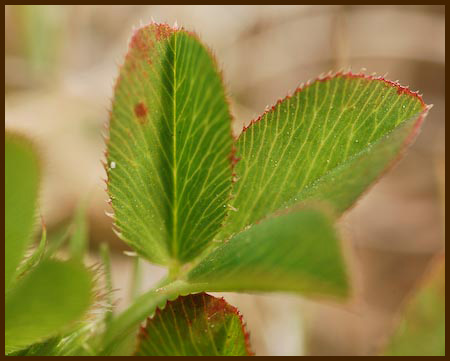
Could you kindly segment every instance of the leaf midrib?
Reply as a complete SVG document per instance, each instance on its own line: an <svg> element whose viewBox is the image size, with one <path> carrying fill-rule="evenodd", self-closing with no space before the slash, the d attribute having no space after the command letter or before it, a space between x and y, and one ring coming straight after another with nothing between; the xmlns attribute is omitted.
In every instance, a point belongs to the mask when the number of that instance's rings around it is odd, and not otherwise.
<svg viewBox="0 0 450 361"><path fill-rule="evenodd" d="M176 95L177 91L176 76L176 49L177 43L176 41L177 37L175 33L173 36L174 47L173 50L173 67L172 65L173 73L173 106L172 110L173 130L173 151L172 158L173 164L172 168L173 180L173 208L172 237L172 256L177 259L178 251L177 229L178 225L178 215L177 192L177 173L176 150L176 133L177 135L176 126L177 121L176 116Z"/></svg>

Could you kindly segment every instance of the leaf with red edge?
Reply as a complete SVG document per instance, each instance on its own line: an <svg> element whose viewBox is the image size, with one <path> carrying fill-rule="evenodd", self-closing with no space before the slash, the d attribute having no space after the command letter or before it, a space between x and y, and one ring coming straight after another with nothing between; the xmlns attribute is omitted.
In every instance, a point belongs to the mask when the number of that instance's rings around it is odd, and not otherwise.
<svg viewBox="0 0 450 361"><path fill-rule="evenodd" d="M429 108L418 94L391 81L362 74L338 73L315 81L299 88L293 94L278 102L243 130L236 143L236 157L240 159L234 169L237 180L233 187L230 211L224 229L216 239L227 239L232 235L280 210L302 203L319 200L331 204L337 216L350 207L365 190L371 185L398 156L399 152L414 138Z"/></svg>
<svg viewBox="0 0 450 361"><path fill-rule="evenodd" d="M196 35L179 28L154 23L137 30L130 41L129 49L116 84L110 119L106 169L108 176L108 188L119 236L145 258L155 263L168 264L173 262L184 263L193 259L206 248L220 228L226 213L226 205L230 195L232 180L230 155L232 150L231 116L220 72L210 51L201 43Z"/></svg>
<svg viewBox="0 0 450 361"><path fill-rule="evenodd" d="M147 324L140 329L138 349L135 355L139 356L223 356L245 356L252 355L249 345L249 336L242 321L242 317L237 309L229 304L222 298L216 298L204 293L178 297L175 301L168 301L163 310L157 309L153 318L147 320Z"/></svg>

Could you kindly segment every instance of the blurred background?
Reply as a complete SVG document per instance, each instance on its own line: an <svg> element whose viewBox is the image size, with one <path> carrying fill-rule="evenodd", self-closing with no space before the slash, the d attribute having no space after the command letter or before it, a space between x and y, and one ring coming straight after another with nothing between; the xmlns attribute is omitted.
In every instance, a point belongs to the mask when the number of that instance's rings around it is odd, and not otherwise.
<svg viewBox="0 0 450 361"><path fill-rule="evenodd" d="M196 32L214 51L222 68L232 103L235 132L289 91L322 73L351 67L354 72L377 73L423 93L425 102L434 105L423 127L421 134L404 159L364 196L339 222L340 232L344 240L355 283L354 298L345 305L281 294L259 295L224 294L225 298L241 310L250 330L254 351L259 355L368 355L376 353L391 332L406 297L428 270L435 255L444 251L445 98L445 21L444 6L100 6L26 6L5 7L5 127L29 134L41 148L44 168L41 202L41 211L50 233L55 232L69 221L81 199L87 199L92 259L96 260L99 243L108 241L113 251L113 277L117 307L122 310L129 302L131 293L145 290L165 274L163 269L147 264L140 265L141 284L137 290L131 292L134 263L133 257L124 253L127 247L111 232L111 220L104 214L108 209L102 178L106 178L100 162L105 147L101 135L108 117L114 82L134 28L151 20L178 24Z"/></svg>

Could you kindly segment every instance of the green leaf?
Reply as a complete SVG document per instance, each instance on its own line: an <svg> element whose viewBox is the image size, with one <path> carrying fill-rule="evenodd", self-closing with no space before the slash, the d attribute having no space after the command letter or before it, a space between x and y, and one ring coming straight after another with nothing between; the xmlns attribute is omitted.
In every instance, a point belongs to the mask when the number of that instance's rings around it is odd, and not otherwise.
<svg viewBox="0 0 450 361"><path fill-rule="evenodd" d="M107 158L108 188L115 216L115 222L121 238L128 243L141 255L153 262L167 264L173 259L183 262L189 261L205 248L217 232L224 218L231 187L231 166L230 157L232 148L231 119L221 77L214 60L207 48L202 45L196 36L183 30L170 28L166 25L152 24L138 30L131 39L130 46L115 89L111 115Z"/></svg>
<svg viewBox="0 0 450 361"><path fill-rule="evenodd" d="M152 319L148 319L145 327L141 328L137 356L236 356L247 356L252 354L249 348L248 335L242 322L242 318L237 309L227 303L223 298L219 299L201 292L200 294L179 297L174 301L169 301L163 310L158 309Z"/></svg>
<svg viewBox="0 0 450 361"><path fill-rule="evenodd" d="M278 217L266 220L235 236L230 240L218 246L187 274L186 279L162 284L155 290L151 290L137 298L129 308L112 321L105 334L103 354L110 355L117 344L133 331L146 315L152 314L158 306L161 307L168 300L173 300L179 295L209 291L288 291L305 293L309 295L332 295L339 298L347 296L349 292L348 279L339 244L329 219L321 211L314 209L301 209Z"/></svg>
<svg viewBox="0 0 450 361"><path fill-rule="evenodd" d="M71 261L67 262L52 260L45 260L16 284L7 296L5 307L5 352L8 353L20 350L34 343L40 342L66 329L75 321L81 318L90 305L91 300L92 278L90 273L80 263Z"/></svg>
<svg viewBox="0 0 450 361"><path fill-rule="evenodd" d="M16 274L17 268L23 257L32 235L33 227L35 223L35 216L39 182L39 164L37 155L31 143L25 138L19 135L6 133L5 138L5 293L7 292Z"/></svg>
<svg viewBox="0 0 450 361"><path fill-rule="evenodd" d="M8 356L52 356L56 355L57 346L60 341L59 337L55 337L47 340L41 343L34 344L24 349L8 354Z"/></svg>
<svg viewBox="0 0 450 361"><path fill-rule="evenodd" d="M360 75L338 73L334 76L318 80L298 90L292 95L279 102L244 129L238 140L236 157L240 159L235 168L237 180L233 187L233 197L230 203L232 211L228 215L224 229L218 239L224 239L276 211L307 200L316 199L328 201L334 206L337 213L341 213L355 202L358 196L377 178L396 156L404 144L409 142L424 118L428 109L418 95L396 84L383 79Z"/></svg>
<svg viewBox="0 0 450 361"><path fill-rule="evenodd" d="M53 337L42 342L31 345L31 346L16 352L7 355L9 356L95 356L96 354L86 349L87 339L86 335L78 330L65 335ZM92 330L90 330L89 334L92 334Z"/></svg>
<svg viewBox="0 0 450 361"><path fill-rule="evenodd" d="M397 328L384 353L386 356L445 356L445 263L443 262L433 270L433 274L427 280L408 304Z"/></svg>
<svg viewBox="0 0 450 361"><path fill-rule="evenodd" d="M191 284L191 288L196 291L289 291L305 293L309 295L318 295L327 294L343 297L347 296L349 289L346 271L339 243L329 219L318 210L310 209L303 209L264 221L238 234L219 246L202 260L199 264L190 271L187 277L187 282Z"/></svg>

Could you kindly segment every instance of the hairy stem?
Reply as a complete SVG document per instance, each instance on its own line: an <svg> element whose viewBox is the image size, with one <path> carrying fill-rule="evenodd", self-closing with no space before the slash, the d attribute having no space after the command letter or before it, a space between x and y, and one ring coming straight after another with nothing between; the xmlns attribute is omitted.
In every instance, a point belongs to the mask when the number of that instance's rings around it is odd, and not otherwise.
<svg viewBox="0 0 450 361"><path fill-rule="evenodd" d="M157 286L138 297L134 301L129 307L115 318L110 324L103 337L103 345L101 355L110 355L116 348L120 347L121 343L128 335L136 330L138 325L148 317L152 316L157 307L163 307L167 300L176 298L186 287L186 283L181 281L172 282L169 276L160 282ZM166 292L166 285L171 286Z"/></svg>

